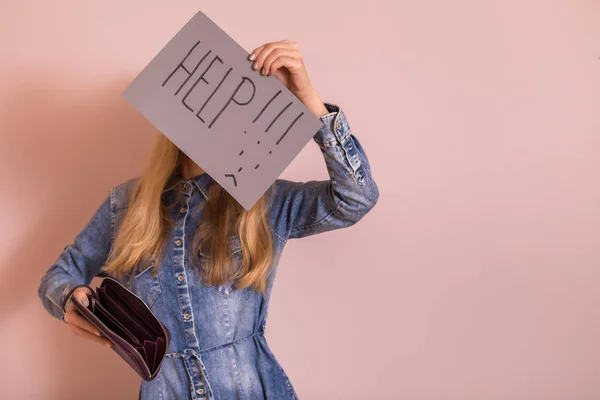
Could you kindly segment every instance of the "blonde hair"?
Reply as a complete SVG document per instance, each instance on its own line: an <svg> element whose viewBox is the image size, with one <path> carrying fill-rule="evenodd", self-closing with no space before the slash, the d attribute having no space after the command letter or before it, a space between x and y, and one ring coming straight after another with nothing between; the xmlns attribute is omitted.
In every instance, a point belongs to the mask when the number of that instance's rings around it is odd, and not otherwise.
<svg viewBox="0 0 600 400"><path fill-rule="evenodd" d="M270 194L270 190L257 201L248 212L227 192L215 181L208 190L208 201L203 210L201 223L193 238L193 259L196 265L201 266L203 282L209 285L222 285L231 280L236 288L251 287L265 296L266 284L273 257L272 239L267 219L267 211ZM134 271L140 263L156 261L153 274L157 273L171 226L170 211L162 200L163 191L172 180L180 171L182 162L185 156L167 137L159 133L147 165L141 177L133 188L130 196L128 209L110 251L106 265L101 269L119 277ZM238 264L232 256L231 237L235 234L239 235L242 257ZM202 253L208 256L206 262L200 262L200 242L202 246Z"/></svg>

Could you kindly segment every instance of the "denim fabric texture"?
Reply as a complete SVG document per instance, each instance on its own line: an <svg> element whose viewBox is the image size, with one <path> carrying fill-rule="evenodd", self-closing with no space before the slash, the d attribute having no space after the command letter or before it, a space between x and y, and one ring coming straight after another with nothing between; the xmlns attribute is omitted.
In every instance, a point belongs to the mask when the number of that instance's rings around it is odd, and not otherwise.
<svg viewBox="0 0 600 400"><path fill-rule="evenodd" d="M164 189L163 200L170 208L173 221L164 256L155 275L153 269L154 263L139 265L138 269L120 281L145 301L173 336L160 372L151 382L141 381L140 399L225 399L298 399L297 395L288 377L270 349L264 336L270 295L280 257L288 240L351 226L360 220L378 202L379 190L373 179L367 157L358 139L352 134L344 112L336 105L325 103L330 114L320 117L323 125L313 138L323 154L330 180L295 182L279 179L272 185L269 220L274 246L273 268L269 276L266 296L251 289L234 289L232 282L217 286L208 286L202 282L201 268L192 261L191 250L192 238L199 225L213 179L207 173L191 179L180 179ZM98 269L105 264L112 244L127 211L129 195L138 178L134 178L113 188L87 224L41 278L38 294L46 310L57 319L63 320L66 295L74 285L90 283L93 277L102 275ZM242 259L239 238L232 236L230 243L231 256L236 263ZM210 262L207 255L200 252L201 263Z"/></svg>

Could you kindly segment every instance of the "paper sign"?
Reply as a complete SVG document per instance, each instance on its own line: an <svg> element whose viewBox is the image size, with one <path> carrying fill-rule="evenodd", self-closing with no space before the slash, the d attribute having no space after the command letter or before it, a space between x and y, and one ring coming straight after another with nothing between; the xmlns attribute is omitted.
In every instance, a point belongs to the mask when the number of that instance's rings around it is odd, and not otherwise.
<svg viewBox="0 0 600 400"><path fill-rule="evenodd" d="M252 62L248 61L248 53L204 14L199 12L181 29L132 82L123 95L133 106L226 190L248 211L322 126L321 122L282 84L273 76L263 76L251 69Z"/></svg>

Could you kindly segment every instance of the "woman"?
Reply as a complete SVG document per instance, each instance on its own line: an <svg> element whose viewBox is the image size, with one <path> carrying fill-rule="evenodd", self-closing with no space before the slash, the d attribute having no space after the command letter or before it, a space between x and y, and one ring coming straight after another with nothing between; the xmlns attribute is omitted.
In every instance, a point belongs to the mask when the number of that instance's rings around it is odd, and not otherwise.
<svg viewBox="0 0 600 400"><path fill-rule="evenodd" d="M248 58L251 67L265 75L273 75L285 85L322 121L323 126L314 137L324 156L330 179L325 181L295 182L278 179L249 211L245 210L207 174L161 134L143 175L115 187L86 226L43 276L39 289L39 295L47 311L67 323L67 328L76 335L110 346L109 342L78 314L71 301L72 296L87 305L86 288L79 288L68 296L74 286L90 282L94 276L114 276L143 299L173 335L159 375L150 382L142 381L140 399L293 399L298 398L288 378L266 343L264 332L269 298L279 258L288 239L298 238L352 225L362 218L378 201L378 189L371 175L369 163L360 143L352 134L343 112L337 107L323 102L311 85L297 44L287 41L267 43L255 49Z"/></svg>

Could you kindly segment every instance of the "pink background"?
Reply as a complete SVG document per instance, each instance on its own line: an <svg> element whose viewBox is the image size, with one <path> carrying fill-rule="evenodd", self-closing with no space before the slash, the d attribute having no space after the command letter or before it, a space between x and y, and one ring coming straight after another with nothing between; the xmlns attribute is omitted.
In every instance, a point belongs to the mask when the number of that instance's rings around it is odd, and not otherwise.
<svg viewBox="0 0 600 400"><path fill-rule="evenodd" d="M111 187L139 173L149 145L151 126L119 96L124 87L200 7L247 49L271 40L292 39L301 43L313 83L325 100L342 104L369 157L382 194L378 206L356 227L290 242L281 262L267 326L268 341L303 399L570 399L599 399L600 389L600 3L596 1L382 1L305 0L300 2L90 1L48 1L2 0L0 7L0 202L0 399L135 399L140 380L112 351L71 336L64 325L46 314L36 294L40 277L91 216ZM295 180L324 179L327 175L318 146L310 143L282 176Z"/></svg>

